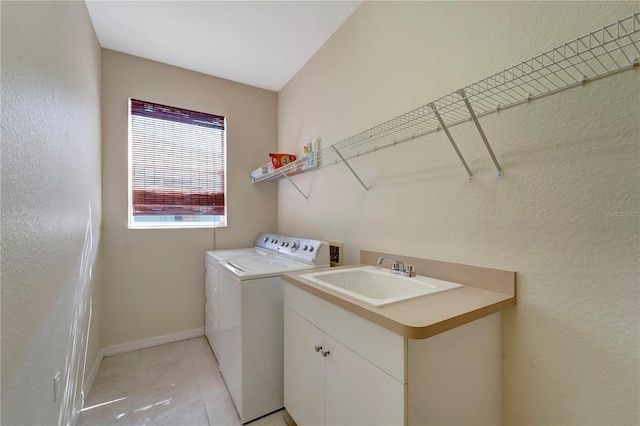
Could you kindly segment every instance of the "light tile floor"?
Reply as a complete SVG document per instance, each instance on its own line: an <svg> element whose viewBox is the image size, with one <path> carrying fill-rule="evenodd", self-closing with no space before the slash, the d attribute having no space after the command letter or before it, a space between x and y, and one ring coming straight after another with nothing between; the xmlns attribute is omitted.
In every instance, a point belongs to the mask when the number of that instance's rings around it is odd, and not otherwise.
<svg viewBox="0 0 640 426"><path fill-rule="evenodd" d="M238 414L218 368L218 363L205 337L191 339L108 357L103 359L78 421L78 425L173 425L190 426L209 425L240 425ZM294 422L284 409L252 422L251 426L294 426Z"/></svg>

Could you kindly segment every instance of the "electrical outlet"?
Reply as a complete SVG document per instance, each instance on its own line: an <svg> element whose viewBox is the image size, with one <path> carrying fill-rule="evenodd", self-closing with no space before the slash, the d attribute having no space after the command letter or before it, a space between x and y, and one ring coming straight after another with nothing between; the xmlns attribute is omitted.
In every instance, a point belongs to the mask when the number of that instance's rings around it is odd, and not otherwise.
<svg viewBox="0 0 640 426"><path fill-rule="evenodd" d="M61 374L59 370L55 375L53 379L53 399L55 403L58 399L60 395L60 378Z"/></svg>
<svg viewBox="0 0 640 426"><path fill-rule="evenodd" d="M343 243L341 242L327 240L329 245L330 253L330 266L339 266L343 264Z"/></svg>

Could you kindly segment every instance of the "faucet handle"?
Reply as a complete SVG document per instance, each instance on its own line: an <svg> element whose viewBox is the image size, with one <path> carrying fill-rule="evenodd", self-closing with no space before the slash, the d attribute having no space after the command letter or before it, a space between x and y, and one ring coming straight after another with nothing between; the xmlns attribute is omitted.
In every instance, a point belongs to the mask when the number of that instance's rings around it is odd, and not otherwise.
<svg viewBox="0 0 640 426"><path fill-rule="evenodd" d="M404 265L402 261L396 261L394 260L392 264L391 270L394 271L402 271L404 267ZM402 268L401 266L402 264Z"/></svg>
<svg viewBox="0 0 640 426"><path fill-rule="evenodd" d="M405 269L405 273L410 277L414 277L416 275L414 266L410 264L408 264Z"/></svg>

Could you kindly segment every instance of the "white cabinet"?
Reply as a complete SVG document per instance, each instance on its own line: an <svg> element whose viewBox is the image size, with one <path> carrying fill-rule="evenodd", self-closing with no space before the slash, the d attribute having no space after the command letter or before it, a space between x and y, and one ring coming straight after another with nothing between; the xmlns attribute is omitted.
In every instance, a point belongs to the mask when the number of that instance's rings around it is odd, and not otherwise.
<svg viewBox="0 0 640 426"><path fill-rule="evenodd" d="M399 382L377 367L331 337L326 336L325 346L330 352L325 361L325 424L332 425L402 425L404 421L404 384Z"/></svg>
<svg viewBox="0 0 640 426"><path fill-rule="evenodd" d="M284 336L284 406L298 425L443 425L501 424L501 315L496 313L427 339L416 340L405 338L290 284L285 283Z"/></svg>
<svg viewBox="0 0 640 426"><path fill-rule="evenodd" d="M285 406L300 425L317 425L324 424L324 359L320 353L315 351L315 346L324 346L324 333L301 317L290 309L285 306L284 315L284 363L286 367L284 371L284 394Z"/></svg>
<svg viewBox="0 0 640 426"><path fill-rule="evenodd" d="M388 351L391 358L402 360L404 351L402 338L396 340L384 329L367 322L356 316L287 285L285 292L285 394L285 406L298 425L401 425L405 423L404 384L366 358L367 353L379 359L373 353ZM341 342L335 337L345 333L354 335L353 342ZM390 337L396 341L392 348L383 344ZM322 318L315 316L325 310ZM365 340L367 344L358 343L358 340ZM356 338L357 333L364 339ZM337 316L334 308L339 310Z"/></svg>

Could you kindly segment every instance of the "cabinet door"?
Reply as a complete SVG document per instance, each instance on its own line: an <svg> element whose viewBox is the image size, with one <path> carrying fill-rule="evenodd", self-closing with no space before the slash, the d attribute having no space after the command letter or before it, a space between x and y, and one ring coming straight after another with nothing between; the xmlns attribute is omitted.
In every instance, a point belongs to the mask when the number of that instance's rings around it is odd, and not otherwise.
<svg viewBox="0 0 640 426"><path fill-rule="evenodd" d="M284 308L284 399L285 407L296 423L300 425L324 425L324 359L321 352L316 352L315 346L324 346L324 334L318 329L289 308Z"/></svg>
<svg viewBox="0 0 640 426"><path fill-rule="evenodd" d="M405 425L405 386L401 383L348 348L329 336L325 336L325 348L331 352L325 359L325 425Z"/></svg>

